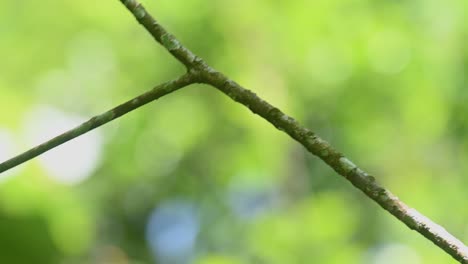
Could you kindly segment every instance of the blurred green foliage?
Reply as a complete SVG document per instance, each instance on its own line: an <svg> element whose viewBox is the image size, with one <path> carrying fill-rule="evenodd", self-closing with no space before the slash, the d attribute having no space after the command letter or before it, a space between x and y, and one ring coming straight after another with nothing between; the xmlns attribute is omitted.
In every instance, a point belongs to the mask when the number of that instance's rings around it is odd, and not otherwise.
<svg viewBox="0 0 468 264"><path fill-rule="evenodd" d="M296 143L264 121L211 88L199 85L181 90L118 120L68 147L62 147L0 176L0 263L159 263L232 264L245 263L455 263L450 257L379 208ZM460 0L398 1L334 0L305 1L243 0L160 0L143 2L151 13L187 46L217 68L311 128L349 156L402 199L468 243L467 177L468 169L468 95L466 72L468 49L464 43L468 35L467 18L468 2ZM118 1L0 1L0 159L4 160L51 136L181 73L185 70L152 40Z"/></svg>

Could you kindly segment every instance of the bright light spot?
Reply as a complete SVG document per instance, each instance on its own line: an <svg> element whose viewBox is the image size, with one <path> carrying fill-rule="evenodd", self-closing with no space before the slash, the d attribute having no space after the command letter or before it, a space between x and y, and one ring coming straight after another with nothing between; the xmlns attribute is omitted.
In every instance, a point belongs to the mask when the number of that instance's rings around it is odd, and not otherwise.
<svg viewBox="0 0 468 264"><path fill-rule="evenodd" d="M147 227L146 236L152 251L159 260L163 263L188 263L192 255L197 235L199 231L199 223L195 208L190 202L180 201L175 201L165 202L156 208L150 217Z"/></svg>
<svg viewBox="0 0 468 264"><path fill-rule="evenodd" d="M19 154L17 149L14 143L14 141L13 136L11 132L4 128L0 128L0 163L5 161L13 157L14 155ZM1 182L14 175L18 174L19 170L17 170L21 167L16 167L12 169L7 171L0 174L0 182Z"/></svg>
<svg viewBox="0 0 468 264"><path fill-rule="evenodd" d="M385 74L395 74L401 72L409 63L411 56L411 49L410 44L406 36L397 31L383 31L377 33L370 38L368 49L370 63L373 69L377 72Z"/></svg>
<svg viewBox="0 0 468 264"><path fill-rule="evenodd" d="M396 263L401 264L417 264L421 263L420 257L415 251L408 247L402 244L388 244L376 249L371 258L370 264L392 264Z"/></svg>
<svg viewBox="0 0 468 264"><path fill-rule="evenodd" d="M68 184L76 184L84 180L89 177L98 164L101 153L102 142L101 137L97 130L93 132L80 136L43 154L38 157L40 163L48 173L48 176L61 183ZM25 135L30 144L37 145L55 137L60 134L82 123L85 119L81 117L61 112L60 110L45 106L41 106L34 109L28 114L24 121Z"/></svg>
<svg viewBox="0 0 468 264"><path fill-rule="evenodd" d="M335 85L340 83L344 81L349 78L351 74L352 66L350 59L344 54L337 49L331 47L330 43L319 43L311 48L309 56L309 64L311 77L318 82L327 85Z"/></svg>

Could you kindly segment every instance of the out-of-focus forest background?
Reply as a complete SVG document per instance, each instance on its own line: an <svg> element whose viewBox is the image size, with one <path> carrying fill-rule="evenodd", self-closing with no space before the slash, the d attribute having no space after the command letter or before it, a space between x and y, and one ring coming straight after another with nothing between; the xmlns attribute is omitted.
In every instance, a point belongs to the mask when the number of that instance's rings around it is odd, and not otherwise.
<svg viewBox="0 0 468 264"><path fill-rule="evenodd" d="M132 264L155 263L231 264L248 263L455 263L449 256L393 218L287 136L212 88L196 85L179 91L0 176L0 263L107 263ZM356 0L256 0L147 0L142 3L168 30L209 63L291 115L329 141L410 205L468 242L468 159L467 0L376 1ZM156 44L119 1L77 1L46 0L42 1L0 1L0 161L13 156L83 121L184 72L184 68Z"/></svg>

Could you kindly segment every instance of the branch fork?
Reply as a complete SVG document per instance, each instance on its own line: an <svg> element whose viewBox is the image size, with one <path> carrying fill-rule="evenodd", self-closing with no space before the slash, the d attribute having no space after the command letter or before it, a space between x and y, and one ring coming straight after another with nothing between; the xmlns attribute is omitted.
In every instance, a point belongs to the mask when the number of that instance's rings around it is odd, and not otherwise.
<svg viewBox="0 0 468 264"><path fill-rule="evenodd" d="M304 127L293 118L289 116L259 97L254 93L238 84L223 74L210 67L204 60L197 56L185 47L171 34L164 29L147 11L137 0L120 0L136 19L153 37L160 44L180 62L186 67L187 72L178 78L158 85L149 91L130 100L108 111L94 117L74 128L54 138L0 164L0 174L64 143L120 117L148 103L177 90L195 83L204 83L217 89L235 101L250 109L254 113L260 116L277 128L285 133L305 147L308 151L321 159L339 174L345 178L353 185L411 229L418 232L461 263L468 263L468 247L448 232L445 229L400 200L388 190L376 182L375 178L357 166L340 152L335 149L326 141L310 130Z"/></svg>

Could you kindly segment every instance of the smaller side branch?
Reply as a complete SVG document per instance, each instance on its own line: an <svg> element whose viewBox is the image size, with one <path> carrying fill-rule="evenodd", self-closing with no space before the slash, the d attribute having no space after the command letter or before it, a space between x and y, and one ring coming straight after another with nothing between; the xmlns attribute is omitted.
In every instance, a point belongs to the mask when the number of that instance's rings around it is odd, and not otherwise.
<svg viewBox="0 0 468 264"><path fill-rule="evenodd" d="M197 82L198 77L190 73L182 76L174 80L166 82L155 87L149 91L130 100L108 111L93 117L80 125L56 137L33 148L0 164L0 173L4 172L34 158L62 144L88 132L128 113L150 102L184 87Z"/></svg>

